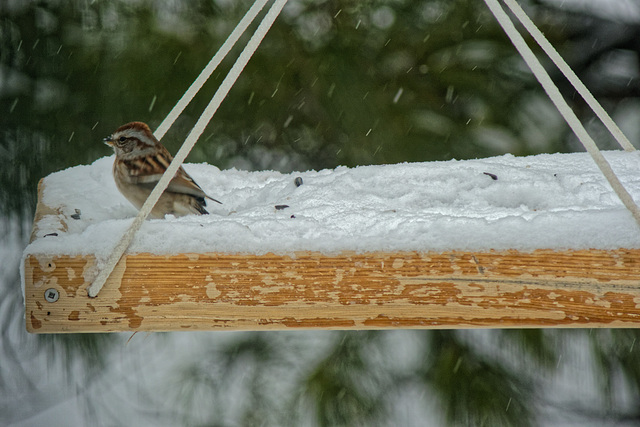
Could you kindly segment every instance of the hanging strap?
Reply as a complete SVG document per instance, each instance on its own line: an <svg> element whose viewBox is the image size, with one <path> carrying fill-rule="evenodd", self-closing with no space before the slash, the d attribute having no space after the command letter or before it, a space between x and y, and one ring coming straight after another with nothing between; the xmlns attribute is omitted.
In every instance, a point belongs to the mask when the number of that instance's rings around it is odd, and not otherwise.
<svg viewBox="0 0 640 427"><path fill-rule="evenodd" d="M505 3L528 32L549 57L582 97L613 136L622 148L627 151L635 151L635 148L617 125L609 115L586 87L575 73L544 35L532 21L518 3L514 0L504 0Z"/></svg>
<svg viewBox="0 0 640 427"><path fill-rule="evenodd" d="M100 272L93 283L88 288L89 297L96 297L104 285L120 259L131 243L134 237L187 156L237 79L280 13L287 0L275 0L275 1L224 80L203 112L165 172L150 194L131 224L109 256L105 266Z"/></svg>
<svg viewBox="0 0 640 427"><path fill-rule="evenodd" d="M154 136L160 141L176 120L209 78L213 72L230 51L258 14L269 0L256 0L235 28L199 75L175 105L155 131Z"/></svg>
<svg viewBox="0 0 640 427"><path fill-rule="evenodd" d="M624 205L631 213L640 227L640 209L629 193L624 187L603 155L578 118L563 97L551 78L517 30L497 0L484 0L490 10L514 45L558 110L592 158Z"/></svg>

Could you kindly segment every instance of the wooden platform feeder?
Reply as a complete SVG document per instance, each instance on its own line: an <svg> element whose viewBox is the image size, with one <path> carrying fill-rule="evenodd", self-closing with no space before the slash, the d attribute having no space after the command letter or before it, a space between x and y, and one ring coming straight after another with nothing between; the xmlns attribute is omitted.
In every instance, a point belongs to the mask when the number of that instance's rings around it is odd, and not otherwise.
<svg viewBox="0 0 640 427"><path fill-rule="evenodd" d="M587 327L640 327L640 249L540 251L522 253L514 250L481 252L401 252L343 253L335 255L301 251L292 255L253 255L214 253L161 256L144 253L125 255L96 299L89 298L86 289L95 273L93 256L46 256L29 255L25 258L26 328L32 333L208 330L377 329ZM48 222L42 220L46 215L62 213L43 204L40 197L33 229L41 233Z"/></svg>

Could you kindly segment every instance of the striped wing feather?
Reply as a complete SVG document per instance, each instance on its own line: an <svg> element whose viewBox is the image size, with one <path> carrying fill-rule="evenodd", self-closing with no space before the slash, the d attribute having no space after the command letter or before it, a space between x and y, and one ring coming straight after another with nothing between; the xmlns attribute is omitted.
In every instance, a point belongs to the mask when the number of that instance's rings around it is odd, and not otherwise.
<svg viewBox="0 0 640 427"><path fill-rule="evenodd" d="M130 181L139 185L147 187L151 189L156 185L172 160L170 153L163 147L160 151L154 155L135 158L136 159L124 160L128 167ZM187 194L202 199L204 205L204 198L208 198L219 203L220 202L208 196L186 171L181 166L175 176L169 184L166 191L182 194Z"/></svg>

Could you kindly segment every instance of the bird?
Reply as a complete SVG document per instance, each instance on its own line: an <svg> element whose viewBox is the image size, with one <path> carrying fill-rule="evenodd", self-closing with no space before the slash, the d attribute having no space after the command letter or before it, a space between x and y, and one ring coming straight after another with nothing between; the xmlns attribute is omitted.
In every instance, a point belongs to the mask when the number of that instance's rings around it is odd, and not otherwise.
<svg viewBox="0 0 640 427"><path fill-rule="evenodd" d="M167 149L157 140L146 123L135 121L121 126L103 140L105 144L113 148L116 156L112 169L114 180L119 191L139 210L171 162L173 158ZM178 216L192 215L208 215L205 198L221 204L221 202L207 195L186 171L181 166L150 213L150 218L161 219L168 215Z"/></svg>

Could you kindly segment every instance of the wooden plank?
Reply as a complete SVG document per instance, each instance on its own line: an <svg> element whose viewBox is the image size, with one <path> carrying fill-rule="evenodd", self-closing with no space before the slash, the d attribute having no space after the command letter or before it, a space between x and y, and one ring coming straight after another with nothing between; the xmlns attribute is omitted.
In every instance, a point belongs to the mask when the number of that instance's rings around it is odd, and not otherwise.
<svg viewBox="0 0 640 427"><path fill-rule="evenodd" d="M94 257L29 255L25 260L26 330L37 333L74 332L211 330L366 329L419 328L640 327L640 250L620 249L616 250L535 251L526 253L514 251L421 253L411 252L325 255L307 252L293 255L189 254L170 256L143 254L127 255L120 263L99 295L91 300L85 290L96 274ZM57 291L58 300L47 302L46 293L53 297Z"/></svg>
<svg viewBox="0 0 640 427"><path fill-rule="evenodd" d="M35 241L38 237L48 234L54 235L59 232L66 232L68 229L66 222L68 219L64 214L60 208L53 208L43 203L43 196L45 188L45 181L44 178L39 181L37 190L38 192L38 201L35 212L30 242ZM43 221L44 217L55 218L55 221Z"/></svg>

